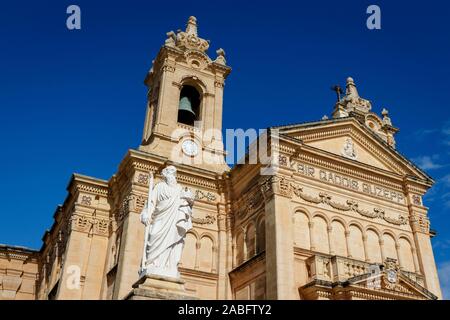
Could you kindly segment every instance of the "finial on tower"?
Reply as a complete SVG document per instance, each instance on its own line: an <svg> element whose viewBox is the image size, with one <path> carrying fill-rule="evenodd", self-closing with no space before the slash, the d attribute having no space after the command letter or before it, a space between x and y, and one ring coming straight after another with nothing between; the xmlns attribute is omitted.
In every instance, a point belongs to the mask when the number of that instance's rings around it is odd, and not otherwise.
<svg viewBox="0 0 450 320"><path fill-rule="evenodd" d="M197 20L195 16L190 16L188 20L186 29L186 33L191 34L195 34L193 35L198 36L197 31Z"/></svg>
<svg viewBox="0 0 450 320"><path fill-rule="evenodd" d="M216 50L217 57L214 62L224 65L226 65L225 52L222 48L218 48L220 49Z"/></svg>
<svg viewBox="0 0 450 320"><path fill-rule="evenodd" d="M177 31L176 38L176 47L177 47L183 50L189 50L194 49L202 52L206 52L209 47L209 41L198 37L197 20L194 16L190 16L188 20L185 31ZM168 38L168 43L169 47L172 43L172 40L170 39L171 35L168 35L169 39Z"/></svg>
<svg viewBox="0 0 450 320"><path fill-rule="evenodd" d="M384 125L392 126L392 122L389 116L389 113L387 109L385 108L382 109L382 114L383 118L382 120Z"/></svg>
<svg viewBox="0 0 450 320"><path fill-rule="evenodd" d="M358 98L359 96L354 80L352 77L348 77L346 83L346 95L350 97Z"/></svg>
<svg viewBox="0 0 450 320"><path fill-rule="evenodd" d="M340 93L340 89L338 85L331 88L336 91L338 100L335 106L335 109L333 113L333 118L339 118L346 117L352 114L357 115L363 116L370 112L371 108L371 104L369 100L360 97L353 78L349 76L346 80L346 89L345 94L341 100Z"/></svg>
<svg viewBox="0 0 450 320"><path fill-rule="evenodd" d="M176 45L176 36L175 32L171 31L170 31L166 33L167 37L167 39L165 41L165 45L169 46L173 46L172 47Z"/></svg>

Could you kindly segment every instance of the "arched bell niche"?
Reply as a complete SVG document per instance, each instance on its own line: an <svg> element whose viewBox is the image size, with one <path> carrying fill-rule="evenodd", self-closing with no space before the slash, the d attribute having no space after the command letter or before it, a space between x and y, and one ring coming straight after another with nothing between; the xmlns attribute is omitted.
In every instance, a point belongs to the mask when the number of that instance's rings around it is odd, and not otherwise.
<svg viewBox="0 0 450 320"><path fill-rule="evenodd" d="M194 122L199 120L200 116L200 107L201 97L199 91L195 87L188 85L183 85L181 89L180 94L178 112L178 122L191 126L194 126Z"/></svg>

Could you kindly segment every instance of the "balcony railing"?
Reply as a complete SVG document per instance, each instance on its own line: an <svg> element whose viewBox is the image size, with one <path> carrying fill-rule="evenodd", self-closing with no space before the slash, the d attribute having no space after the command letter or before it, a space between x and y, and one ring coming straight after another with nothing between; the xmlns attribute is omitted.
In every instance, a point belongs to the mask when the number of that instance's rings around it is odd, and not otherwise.
<svg viewBox="0 0 450 320"><path fill-rule="evenodd" d="M369 273L371 269L370 270L371 263L344 257L338 256L330 256L317 254L305 260L308 273L308 282L315 280L319 280L333 282L344 282L350 278ZM422 286L424 285L424 277L421 275L416 273L405 271L400 272L414 282Z"/></svg>

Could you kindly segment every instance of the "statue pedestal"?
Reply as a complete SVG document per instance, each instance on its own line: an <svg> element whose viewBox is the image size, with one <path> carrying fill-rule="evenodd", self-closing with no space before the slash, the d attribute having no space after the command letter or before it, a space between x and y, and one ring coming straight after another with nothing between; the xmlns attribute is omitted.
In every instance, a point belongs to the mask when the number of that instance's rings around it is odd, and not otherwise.
<svg viewBox="0 0 450 320"><path fill-rule="evenodd" d="M180 279L156 275L144 275L133 285L133 289L124 300L199 300L195 296L189 295L184 288L184 281Z"/></svg>

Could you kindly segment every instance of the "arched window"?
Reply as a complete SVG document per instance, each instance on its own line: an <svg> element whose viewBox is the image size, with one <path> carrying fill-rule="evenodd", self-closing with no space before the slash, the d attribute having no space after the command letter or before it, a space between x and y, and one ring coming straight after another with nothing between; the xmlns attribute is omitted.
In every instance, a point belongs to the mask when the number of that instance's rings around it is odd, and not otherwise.
<svg viewBox="0 0 450 320"><path fill-rule="evenodd" d="M194 121L199 120L200 108L200 100L201 100L199 92L192 86L184 85L181 90L180 95L178 113L178 122L181 123L192 126L194 125Z"/></svg>
<svg viewBox="0 0 450 320"><path fill-rule="evenodd" d="M259 223L257 234L257 245L256 252L259 253L265 250L265 221L263 218Z"/></svg>

